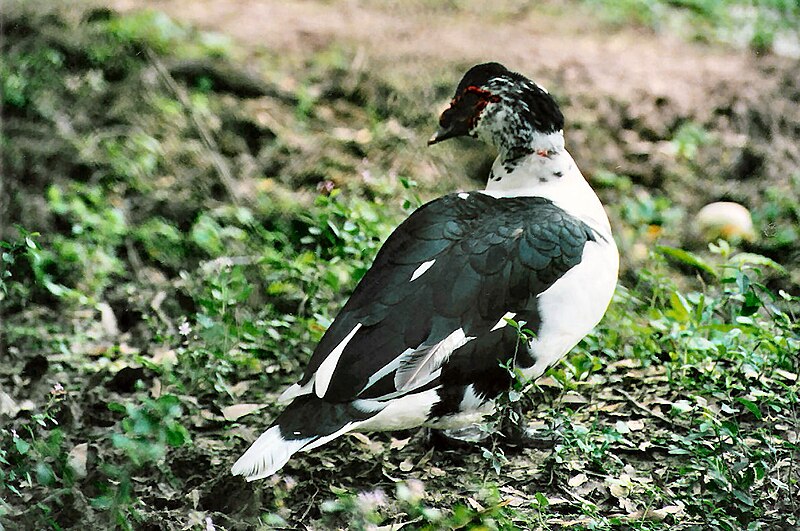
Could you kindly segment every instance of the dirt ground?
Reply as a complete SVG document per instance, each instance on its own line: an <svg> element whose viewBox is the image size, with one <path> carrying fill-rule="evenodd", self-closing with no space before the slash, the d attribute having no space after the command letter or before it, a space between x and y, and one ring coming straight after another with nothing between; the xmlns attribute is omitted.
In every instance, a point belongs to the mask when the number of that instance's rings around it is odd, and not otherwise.
<svg viewBox="0 0 800 531"><path fill-rule="evenodd" d="M430 99L430 84L443 72L453 72L453 77L472 64L494 60L530 76L555 93L565 107L567 146L588 177L604 171L628 175L641 184L660 189L693 212L712 200L733 200L757 209L769 188L796 198L798 188L789 181L800 163L798 136L800 89L796 60L688 41L673 34L627 24L611 25L585 5L554 0L534 3L511 0L493 2L489 11L479 2L442 3L414 0L409 2L240 0L232 2L165 0L154 3L131 0L116 0L111 4L122 11L152 6L199 27L232 36L250 52L249 62L255 67L260 55L276 56L290 68L298 67L323 50L342 49L351 53L353 70L366 70L420 95L421 100ZM674 164L669 140L682 125L693 122L714 133L711 143L689 164L679 167ZM446 101L419 101L423 105L444 105ZM800 255L793 249L790 261L800 262ZM292 86L292 78L272 80ZM766 255L777 252L768 241Z"/></svg>

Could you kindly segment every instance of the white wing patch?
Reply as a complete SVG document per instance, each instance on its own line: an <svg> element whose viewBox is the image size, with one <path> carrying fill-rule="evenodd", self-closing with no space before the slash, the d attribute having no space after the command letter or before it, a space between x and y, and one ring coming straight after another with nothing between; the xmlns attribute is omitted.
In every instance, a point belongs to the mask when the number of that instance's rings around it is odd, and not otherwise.
<svg viewBox="0 0 800 531"><path fill-rule="evenodd" d="M513 319L517 314L513 312L506 312L503 316L494 326L490 331L495 331L508 325L507 319Z"/></svg>
<svg viewBox="0 0 800 531"><path fill-rule="evenodd" d="M314 389L315 393L319 398L323 398L331 381L334 371L343 352L349 342L361 327L361 323L357 323L351 331L331 352L321 364L315 374L314 382Z"/></svg>
<svg viewBox="0 0 800 531"><path fill-rule="evenodd" d="M419 393L412 393L387 402L385 408L374 416L360 424L358 429L365 431L378 431L406 429L419 426L427 421L432 408L439 400L438 387Z"/></svg>
<svg viewBox="0 0 800 531"><path fill-rule="evenodd" d="M436 259L424 262L413 272L409 282L412 282L418 278L434 265Z"/></svg>
<svg viewBox="0 0 800 531"><path fill-rule="evenodd" d="M401 357L400 364L395 375L395 388L400 392L407 391L417 386L444 364L453 351L475 338L466 336L463 329L459 328L453 332L440 342L429 347L424 347L410 352L406 351Z"/></svg>
<svg viewBox="0 0 800 531"><path fill-rule="evenodd" d="M402 353L376 372L369 378L367 383L361 391L366 390L388 374L398 368L403 357L408 355L415 351L413 349L407 349Z"/></svg>
<svg viewBox="0 0 800 531"><path fill-rule="evenodd" d="M300 396L311 394L315 380L313 376L309 382L302 386L298 383L296 383L287 388L277 399L277 403L287 403Z"/></svg>
<svg viewBox="0 0 800 531"><path fill-rule="evenodd" d="M386 408L389 402L372 399L356 399L351 402L352 406L360 411L367 413L372 413L381 411Z"/></svg>

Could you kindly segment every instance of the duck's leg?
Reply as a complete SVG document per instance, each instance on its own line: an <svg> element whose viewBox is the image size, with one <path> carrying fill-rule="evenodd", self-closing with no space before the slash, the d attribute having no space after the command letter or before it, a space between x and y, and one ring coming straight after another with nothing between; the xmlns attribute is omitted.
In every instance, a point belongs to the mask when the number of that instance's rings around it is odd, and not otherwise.
<svg viewBox="0 0 800 531"><path fill-rule="evenodd" d="M501 419L499 432L502 436L499 440L500 444L514 448L519 449L529 448L534 449L545 449L552 448L555 444L557 440L553 437L545 434L540 431L531 429L527 424L526 417L519 402L516 402L509 406L506 412Z"/></svg>

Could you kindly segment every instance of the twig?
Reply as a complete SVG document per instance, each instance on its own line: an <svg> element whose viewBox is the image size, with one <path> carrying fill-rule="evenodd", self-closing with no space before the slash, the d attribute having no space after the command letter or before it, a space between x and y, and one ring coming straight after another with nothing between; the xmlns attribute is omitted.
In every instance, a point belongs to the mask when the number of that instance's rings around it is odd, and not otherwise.
<svg viewBox="0 0 800 531"><path fill-rule="evenodd" d="M226 160L221 156L217 145L210 131L195 111L185 91L175 80L160 60L150 49L146 48L146 55L165 84L175 95L186 110L211 157L212 162L216 168L221 182L233 204L239 204L235 181Z"/></svg>
<svg viewBox="0 0 800 531"><path fill-rule="evenodd" d="M568 489L562 485L559 485L558 490L559 490L574 500L573 501L577 500L578 501L585 506L596 506L598 505L586 499L574 492Z"/></svg>
<svg viewBox="0 0 800 531"><path fill-rule="evenodd" d="M622 395L625 399L629 401L634 407L642 412L659 420L668 424L675 425L677 424L675 422L660 414L653 411L645 406L639 402L631 395L623 389L615 389L615 391Z"/></svg>
<svg viewBox="0 0 800 531"><path fill-rule="evenodd" d="M303 514L300 518L300 522L304 521L310 510L313 507L315 498L319 493L320 491L318 487L315 487L315 491L310 500Z"/></svg>
<svg viewBox="0 0 800 531"><path fill-rule="evenodd" d="M142 280L143 276L142 271L143 267L142 265L142 261L131 240L131 238L125 238L124 244L126 249L128 260L131 265L138 280Z"/></svg>
<svg viewBox="0 0 800 531"><path fill-rule="evenodd" d="M151 309L154 311L159 318L167 327L169 335L175 335L176 330L172 322L160 306L166 298L166 293L163 291L158 291L154 297L150 304Z"/></svg>

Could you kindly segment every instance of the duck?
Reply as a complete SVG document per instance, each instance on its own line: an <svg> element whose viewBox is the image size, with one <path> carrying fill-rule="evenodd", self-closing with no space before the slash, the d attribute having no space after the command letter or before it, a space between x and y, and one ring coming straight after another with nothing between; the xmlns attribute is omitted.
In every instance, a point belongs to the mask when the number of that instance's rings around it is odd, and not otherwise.
<svg viewBox="0 0 800 531"><path fill-rule="evenodd" d="M563 114L552 95L536 82L495 62L475 65L465 73L428 144L433 145L452 138L470 137L493 145L498 152L482 190L446 194L419 207L389 235L373 262L315 348L302 378L277 399L288 405L233 465L230 472L251 482L277 473L296 452L314 450L349 432L389 431L425 427L437 430L457 430L474 426L496 410L499 397L509 390L515 375L535 380L573 349L601 320L612 299L618 276L619 257L605 208L565 147Z"/></svg>

